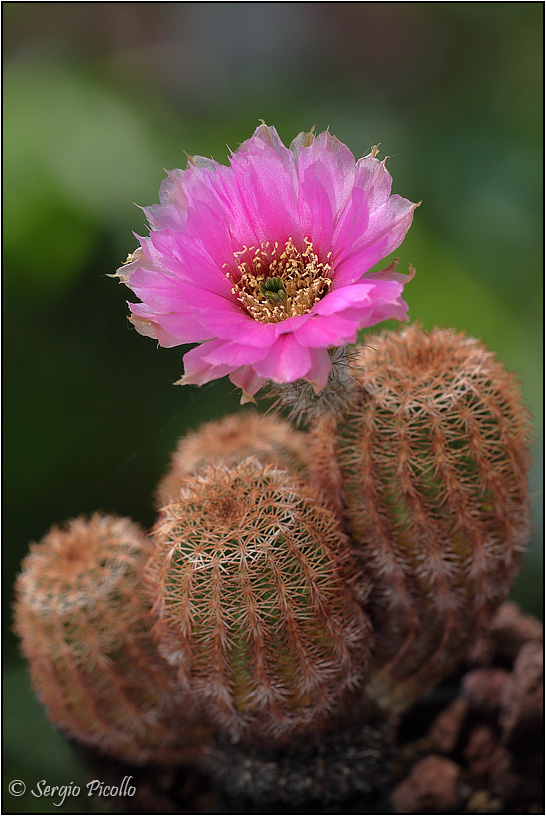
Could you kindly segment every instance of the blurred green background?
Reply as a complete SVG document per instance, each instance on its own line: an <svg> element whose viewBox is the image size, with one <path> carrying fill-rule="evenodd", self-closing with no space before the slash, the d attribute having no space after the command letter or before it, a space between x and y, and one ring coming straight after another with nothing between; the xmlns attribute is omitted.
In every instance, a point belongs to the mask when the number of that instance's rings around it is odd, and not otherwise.
<svg viewBox="0 0 546 816"><path fill-rule="evenodd" d="M11 585L29 541L40 539L52 524L96 509L130 516L147 526L153 522L152 493L178 437L203 420L237 410L238 399L227 379L200 389L171 385L182 374L182 349L161 349L135 332L126 319L128 290L107 277L137 245L132 232L143 233L144 216L136 206L155 203L165 168L185 166L185 151L226 161L227 151L250 136L261 118L276 126L285 143L303 129L328 127L360 157L379 141L394 179L394 192L423 203L400 251L401 270L411 261L418 273L406 292L412 318L431 325L453 326L483 338L520 377L536 430L536 459L531 476L534 501L534 539L513 595L526 609L542 616L542 451L543 3L12 3L4 3L4 456L5 786L12 778L61 784L81 782L83 773L33 697L10 628ZM81 798L56 808L51 799L5 795L4 813L97 812L105 803Z"/></svg>

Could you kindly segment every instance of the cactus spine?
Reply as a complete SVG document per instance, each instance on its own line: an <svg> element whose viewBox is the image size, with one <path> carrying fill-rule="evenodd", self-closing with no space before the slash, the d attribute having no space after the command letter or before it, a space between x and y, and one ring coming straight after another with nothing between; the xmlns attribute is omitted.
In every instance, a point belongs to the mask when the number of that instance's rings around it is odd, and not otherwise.
<svg viewBox="0 0 546 816"><path fill-rule="evenodd" d="M191 433L179 440L177 448L171 457L171 466L157 488L157 503L159 507L176 500L184 479L206 465L215 462L234 462L250 456L255 456L264 464L273 463L291 472L308 476L312 467L307 436L293 427L290 423L275 415L263 416L252 410L246 410L234 415L202 424L196 432Z"/></svg>
<svg viewBox="0 0 546 816"><path fill-rule="evenodd" d="M53 528L39 544L32 545L16 584L15 629L21 639L22 649L29 662L32 682L53 724L67 735L116 758L137 763L175 764L196 755L208 729L185 719L173 671L158 655L150 635L150 609L142 590L142 575L150 545L140 528L127 519L96 514L89 520L79 518L67 524L63 529Z"/></svg>
<svg viewBox="0 0 546 816"><path fill-rule="evenodd" d="M148 582L157 618L154 630L160 650L170 663L177 666L180 685L194 696L216 723L233 735L283 740L304 728L312 729L343 704L346 696L362 681L370 646L369 624L344 581L349 556L347 543L334 514L321 503L320 495L310 486L275 467L250 458L230 467L212 465L186 480L177 501L164 507L155 530L155 546L148 565Z"/></svg>
<svg viewBox="0 0 546 816"><path fill-rule="evenodd" d="M342 417L322 420L314 432L326 484L340 486L348 529L374 589L367 606L374 628L375 651L368 690L379 700L393 709L403 709L450 670L466 648L470 636L488 621L509 590L529 534L529 500L526 474L529 464L530 424L515 380L480 342L449 330L435 329L428 335L417 326L369 337L354 363L353 375L359 385ZM338 466L332 465L322 453L329 445L334 447Z"/></svg>

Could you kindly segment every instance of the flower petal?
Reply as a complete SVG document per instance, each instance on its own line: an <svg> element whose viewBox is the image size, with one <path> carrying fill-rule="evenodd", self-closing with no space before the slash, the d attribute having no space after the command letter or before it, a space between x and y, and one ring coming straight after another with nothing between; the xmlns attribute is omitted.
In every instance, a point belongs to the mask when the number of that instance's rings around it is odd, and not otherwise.
<svg viewBox="0 0 546 816"><path fill-rule="evenodd" d="M322 348L310 348L311 360L311 366L307 373L306 378L311 384L316 393L326 386L330 372L332 369L332 361L326 349Z"/></svg>
<svg viewBox="0 0 546 816"><path fill-rule="evenodd" d="M241 388L243 392L241 399L241 404L248 402L255 402L253 395L265 384L265 378L258 376L250 366L243 366L235 371L229 374L229 378L234 385Z"/></svg>
<svg viewBox="0 0 546 816"><path fill-rule="evenodd" d="M220 309L207 309L199 309L198 317L203 326L209 330L210 335L226 341L234 340L244 345L255 346L271 346L278 334L280 324L265 323L256 321L241 310L237 313Z"/></svg>
<svg viewBox="0 0 546 816"><path fill-rule="evenodd" d="M388 319L396 319L405 320L408 306L401 298L403 287L401 283L391 280L372 280L348 286L330 292L323 300L316 304L313 310L318 314L330 316L336 315L348 321L354 321L359 329L373 325L378 322Z"/></svg>
<svg viewBox="0 0 546 816"><path fill-rule="evenodd" d="M269 353L264 359L252 365L258 375L279 383L292 382L300 378L305 378L312 364L311 355L308 348L300 345L292 334L284 334L276 340Z"/></svg>
<svg viewBox="0 0 546 816"><path fill-rule="evenodd" d="M325 348L333 346L340 346L355 342L357 333L359 327L354 320L348 320L336 314L326 316L316 315L295 330L294 334L299 343L306 346L320 348Z"/></svg>
<svg viewBox="0 0 546 816"><path fill-rule="evenodd" d="M396 258L390 265L390 266L379 272L372 272L367 274L365 280L370 281L374 280L379 281L395 281L404 284L409 283L414 277L416 273L415 268L410 265L407 274L396 272L396 268L400 259Z"/></svg>
<svg viewBox="0 0 546 816"><path fill-rule="evenodd" d="M211 339L211 334L197 319L188 313L157 313L151 308L144 304L137 304L129 303L131 314L130 320L140 334L157 339L162 347L171 347L192 342L199 342Z"/></svg>
<svg viewBox="0 0 546 816"><path fill-rule="evenodd" d="M386 203L370 213L367 209L365 193L356 187L352 193L346 212L336 228L333 239L333 262L335 270L334 287L347 286L360 278L380 260L398 248L412 223L414 210L418 205L396 195L390 196Z"/></svg>
<svg viewBox="0 0 546 816"><path fill-rule="evenodd" d="M184 375L176 384L192 384L201 385L231 373L237 366L226 364L213 365L206 360L205 357L222 344L222 341L213 340L202 344L192 349L184 355L183 359L184 365Z"/></svg>
<svg viewBox="0 0 546 816"><path fill-rule="evenodd" d="M247 364L252 364L263 359L271 350L266 346L249 346L234 342L225 342L217 345L206 354L202 356L204 360L214 365L229 364L234 368Z"/></svg>
<svg viewBox="0 0 546 816"><path fill-rule="evenodd" d="M254 234L258 244L273 240L283 243L290 237L300 243L304 237L298 219L297 196L297 180L295 166L288 150L285 157L261 139L251 140L231 158L233 174L239 196L254 227Z"/></svg>

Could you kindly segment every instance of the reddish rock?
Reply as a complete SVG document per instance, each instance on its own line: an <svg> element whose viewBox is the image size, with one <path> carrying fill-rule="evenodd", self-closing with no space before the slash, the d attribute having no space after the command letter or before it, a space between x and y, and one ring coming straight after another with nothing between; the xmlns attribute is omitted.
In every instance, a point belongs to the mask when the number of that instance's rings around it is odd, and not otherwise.
<svg viewBox="0 0 546 816"><path fill-rule="evenodd" d="M506 602L499 609L488 631L471 643L469 650L468 659L471 664L488 665L497 657L513 663L523 645L529 642L543 642L543 629L540 623L534 617L522 613L518 605L512 602Z"/></svg>
<svg viewBox="0 0 546 816"><path fill-rule="evenodd" d="M490 778L490 790L493 795L499 797L504 801L510 801L516 798L520 791L521 780L517 774L513 771L509 752L503 747L499 747L495 751L491 761Z"/></svg>
<svg viewBox="0 0 546 816"><path fill-rule="evenodd" d="M544 764L543 756L534 751L511 754L504 746L496 749L492 759L489 781L489 788L492 794L501 798L505 804L516 802L522 807L543 796ZM519 812L528 812L520 809Z"/></svg>
<svg viewBox="0 0 546 816"><path fill-rule="evenodd" d="M498 744L498 737L493 730L486 724L477 726L473 729L463 753L470 777L475 784L486 783L490 770L493 756Z"/></svg>
<svg viewBox="0 0 546 816"><path fill-rule="evenodd" d="M399 814L416 813L422 814L455 813L460 812L461 806L461 796L459 790L460 767L450 759L436 755L432 755L417 763L407 777L397 785L391 797L394 812Z"/></svg>
<svg viewBox="0 0 546 816"><path fill-rule="evenodd" d="M515 746L519 743L533 741L541 738L543 723L543 653L541 645L535 642L529 642L521 649L515 664L510 680L503 693L500 723L503 730L503 740L508 747Z"/></svg>
<svg viewBox="0 0 546 816"><path fill-rule="evenodd" d="M529 642L541 643L543 639L543 627L534 617L522 613L518 605L509 601L501 606L493 622L491 637L495 643L497 656L514 661L522 647Z"/></svg>
<svg viewBox="0 0 546 816"><path fill-rule="evenodd" d="M435 719L429 731L427 736L434 750L444 754L449 754L453 752L460 740L462 730L468 711L468 704L463 698L459 697L454 700Z"/></svg>
<svg viewBox="0 0 546 816"><path fill-rule="evenodd" d="M462 694L470 709L477 711L484 716L495 714L500 708L505 688L510 676L508 672L500 668L490 667L475 669L467 673L462 681Z"/></svg>

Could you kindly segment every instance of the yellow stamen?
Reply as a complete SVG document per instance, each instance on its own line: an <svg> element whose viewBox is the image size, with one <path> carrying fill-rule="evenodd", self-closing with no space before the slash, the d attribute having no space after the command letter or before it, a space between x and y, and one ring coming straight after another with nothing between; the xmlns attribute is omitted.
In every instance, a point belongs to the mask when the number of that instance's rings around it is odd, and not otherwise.
<svg viewBox="0 0 546 816"><path fill-rule="evenodd" d="M328 263L332 253L328 253L326 263L320 262L308 237L304 239L306 247L301 253L295 246L292 238L289 238L281 252L277 241L272 247L269 241L257 247L245 247L234 253L240 275L237 281L229 272L225 273L233 282L233 292L251 317L262 322L279 322L291 317L308 313L316 303L329 292L332 282L332 266Z"/></svg>

